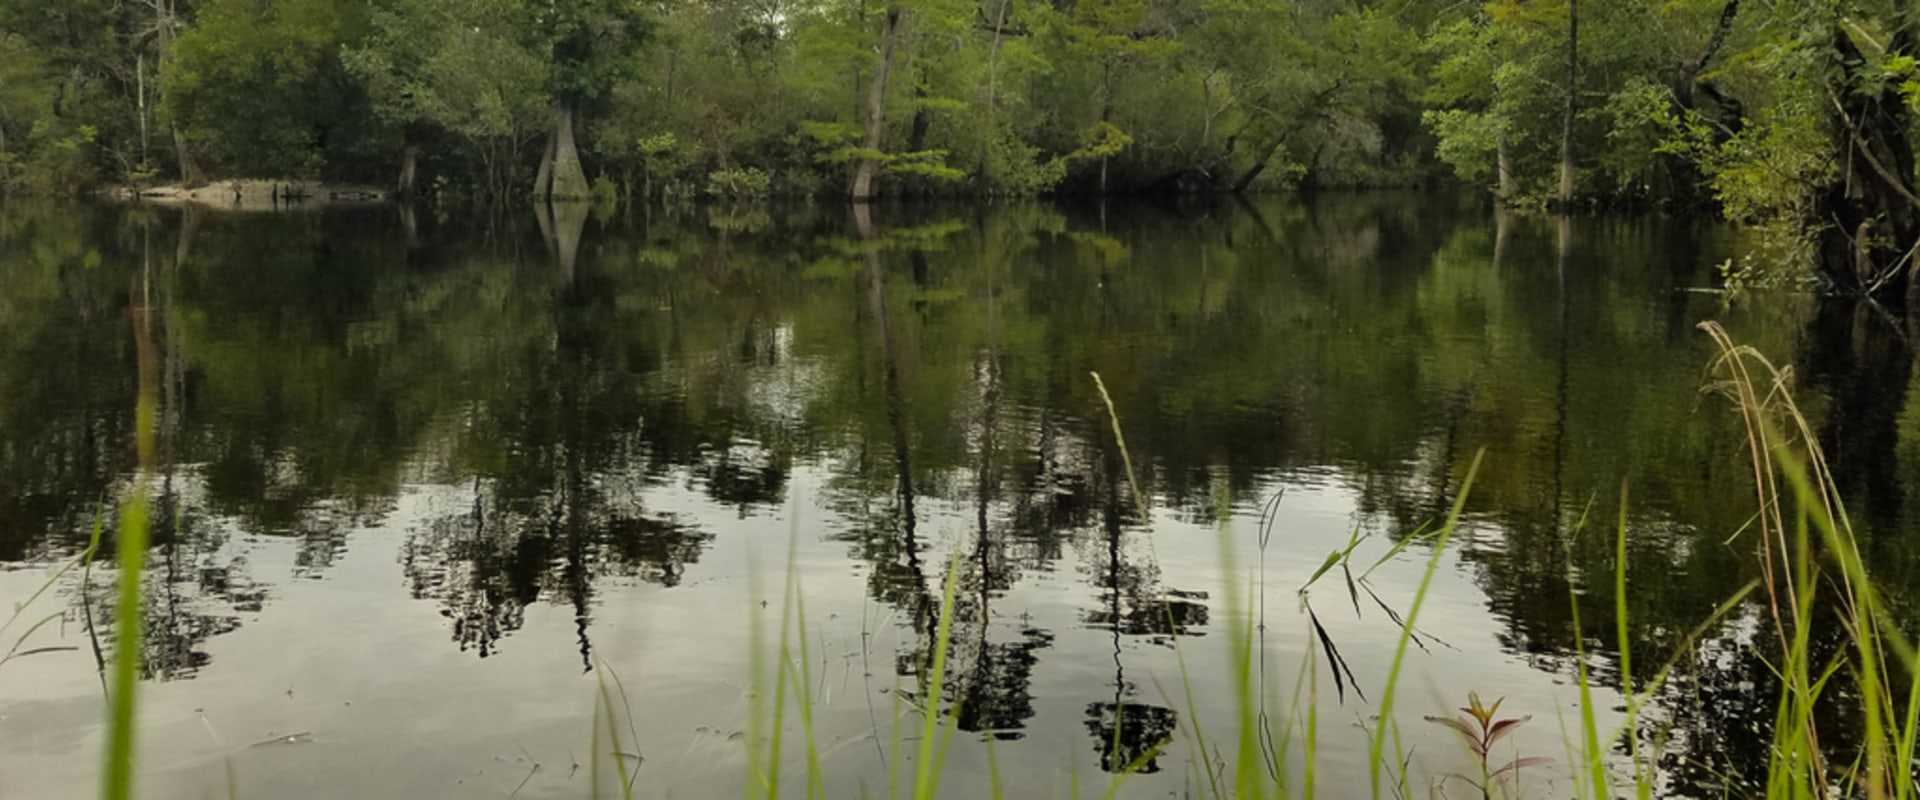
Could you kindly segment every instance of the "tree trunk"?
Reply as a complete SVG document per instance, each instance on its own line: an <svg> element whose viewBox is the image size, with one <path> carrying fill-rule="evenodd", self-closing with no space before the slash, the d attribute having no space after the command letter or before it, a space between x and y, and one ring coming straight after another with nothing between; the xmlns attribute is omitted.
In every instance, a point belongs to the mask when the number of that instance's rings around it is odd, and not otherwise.
<svg viewBox="0 0 1920 800"><path fill-rule="evenodd" d="M1329 101L1344 85L1344 77L1336 80L1318 93L1303 106L1312 112L1295 118L1291 126L1275 135L1272 143L1265 148L1255 163L1232 184L1231 191L1236 194L1245 192L1257 177L1263 173L1271 159L1283 146L1293 133L1304 129L1307 125L1318 122L1324 117Z"/></svg>
<svg viewBox="0 0 1920 800"><path fill-rule="evenodd" d="M414 205L409 203L397 203L395 205L398 211L403 232L405 247L410 251L418 248L419 242L417 213Z"/></svg>
<svg viewBox="0 0 1920 800"><path fill-rule="evenodd" d="M925 149L925 143L929 131L931 119L924 105L919 102L926 98L927 94L923 85L916 85L913 92L916 103L913 116L911 122L908 152L919 152Z"/></svg>
<svg viewBox="0 0 1920 800"><path fill-rule="evenodd" d="M1112 92L1111 88L1112 68L1112 57L1103 60L1102 86L1101 90L1102 104L1100 119L1101 123L1110 123L1112 111ZM1098 181L1098 194L1103 196L1107 194L1108 188L1108 177L1109 157L1105 155L1100 157Z"/></svg>
<svg viewBox="0 0 1920 800"><path fill-rule="evenodd" d="M670 49L664 88L664 98L670 102L674 99L677 73L678 48Z"/></svg>
<svg viewBox="0 0 1920 800"><path fill-rule="evenodd" d="M196 238L202 215L198 203L186 203L181 206L181 220L176 241L176 248L173 265L176 271L182 267L190 256L192 245Z"/></svg>
<svg viewBox="0 0 1920 800"><path fill-rule="evenodd" d="M1503 204L1512 203L1517 190L1515 183L1512 159L1507 136L1504 129L1496 134L1497 176L1497 200Z"/></svg>
<svg viewBox="0 0 1920 800"><path fill-rule="evenodd" d="M987 94L986 99L989 136L994 137L1000 136L997 121L997 64L1001 50L1005 17L1009 0L1001 0L994 21L993 34L988 55L987 74ZM993 187L995 183L990 155L992 149L989 145L981 150L979 173L983 185Z"/></svg>
<svg viewBox="0 0 1920 800"><path fill-rule="evenodd" d="M1211 82L1214 72L1210 71L1202 78L1201 83L1203 106L1203 124L1200 141L1200 152L1204 154L1209 151L1211 139L1211 129L1216 114L1213 108L1211 88Z"/></svg>
<svg viewBox="0 0 1920 800"><path fill-rule="evenodd" d="M1740 0L1725 0L1714 32L1710 38L1708 45L1687 74L1685 80L1690 92L1691 85L1706 68L1712 59L1723 46L1730 36L1738 13Z"/></svg>
<svg viewBox="0 0 1920 800"><path fill-rule="evenodd" d="M1569 32L1568 36L1566 100L1558 197L1558 204L1563 211L1570 207L1574 196L1574 146L1573 141L1577 109L1578 49L1578 28L1577 0L1568 0Z"/></svg>
<svg viewBox="0 0 1920 800"><path fill-rule="evenodd" d="M884 131L887 88L892 66L896 38L903 36L907 23L906 9L896 7L888 9L876 70L871 82L865 115L865 133L862 147L870 153L880 153ZM875 181L881 164L870 155L858 159L850 187L850 197L857 202L869 200L876 195Z"/></svg>
<svg viewBox="0 0 1920 800"><path fill-rule="evenodd" d="M912 481L911 446L906 430L907 405L903 385L903 372L899 350L892 334L886 298L885 280L880 248L871 245L876 239L870 207L864 204L856 204L853 209L855 228L860 241L869 245L864 248L865 275L871 312L878 332L883 371L883 388L886 400L886 412L892 435L892 442L898 477L897 488L906 540L912 541L915 528L915 489Z"/></svg>
<svg viewBox="0 0 1920 800"><path fill-rule="evenodd" d="M410 198L415 194L417 165L419 147L414 144L408 144L403 147L401 168L396 186L396 194L402 198Z"/></svg>
<svg viewBox="0 0 1920 800"><path fill-rule="evenodd" d="M537 167L532 196L537 199L545 198L550 190L557 134L553 128L549 128Z"/></svg>
<svg viewBox="0 0 1920 800"><path fill-rule="evenodd" d="M1006 13L1009 0L1001 0L996 13L988 61L987 88L987 106L990 114L997 112L997 64L1000 52Z"/></svg>
<svg viewBox="0 0 1920 800"><path fill-rule="evenodd" d="M1501 94L1496 79L1492 94L1493 100L1489 112L1500 126L1496 133L1496 162L1497 176L1496 201L1500 204L1512 204L1517 194L1517 188L1511 150L1505 126L1505 120L1499 116L1499 110Z"/></svg>
<svg viewBox="0 0 1920 800"><path fill-rule="evenodd" d="M1492 254L1491 271L1494 275L1498 275L1504 262L1510 238L1511 221L1515 212L1503 206L1497 205L1494 210L1495 228L1495 234Z"/></svg>
<svg viewBox="0 0 1920 800"><path fill-rule="evenodd" d="M1690 63L1682 63L1676 70L1671 87L1673 114L1683 118L1690 112L1698 112L1709 120L1707 127L1716 146L1723 144L1742 129L1745 114L1739 103L1718 90L1711 81L1701 78L1731 35L1741 0L1723 0L1722 9L1714 30L1701 54ZM1683 207L1696 207L1705 203L1700 191L1706 181L1697 161L1677 153L1663 153L1658 158L1665 185L1655 189L1655 195L1663 195Z"/></svg>
<svg viewBox="0 0 1920 800"><path fill-rule="evenodd" d="M147 160L151 144L148 116L144 53L136 53L136 109L139 127L140 147L138 163L144 167Z"/></svg>
<svg viewBox="0 0 1920 800"><path fill-rule="evenodd" d="M1244 193L1254 181L1263 173L1271 159L1285 143L1285 134L1276 136L1253 166L1243 173L1239 179L1231 186L1231 191L1236 194Z"/></svg>
<svg viewBox="0 0 1920 800"><path fill-rule="evenodd" d="M195 188L205 183L205 176L194 159L185 137L175 124L170 126L181 183L188 188Z"/></svg>
<svg viewBox="0 0 1920 800"><path fill-rule="evenodd" d="M537 222L550 257L559 274L562 285L573 285L579 245L589 211L589 203L557 200L553 202L534 202L534 209Z"/></svg>
<svg viewBox="0 0 1920 800"><path fill-rule="evenodd" d="M170 68L173 38L179 23L175 7L171 0L156 0L151 4L155 14L156 46L158 50L155 81L163 81ZM180 181L186 188L195 188L205 183L205 177L193 157L186 138L175 121L169 119L168 126L174 149Z"/></svg>
<svg viewBox="0 0 1920 800"><path fill-rule="evenodd" d="M553 103L553 123L549 138L549 145L536 175L533 197L541 199L584 199L590 196L589 186L580 162L574 136L576 110L572 101L557 97Z"/></svg>
<svg viewBox="0 0 1920 800"><path fill-rule="evenodd" d="M583 199L591 197L590 187L579 157L574 132L576 124L577 109L569 102L556 112L556 139L551 196L555 198Z"/></svg>
<svg viewBox="0 0 1920 800"><path fill-rule="evenodd" d="M1834 32L1833 48L1841 73L1826 86L1835 114L1832 127L1843 168L1819 199L1819 215L1830 222L1823 232L1817 267L1823 276L1849 292L1883 296L1895 302L1911 302L1911 294L1920 288L1920 274L1912 267L1920 240L1920 195L1915 186L1916 157L1907 135L1915 117L1891 81L1872 94L1858 89L1871 65L1843 28ZM1889 57L1920 54L1920 31L1908 21L1889 37L1885 52ZM1905 266L1905 274L1895 274L1893 270Z"/></svg>

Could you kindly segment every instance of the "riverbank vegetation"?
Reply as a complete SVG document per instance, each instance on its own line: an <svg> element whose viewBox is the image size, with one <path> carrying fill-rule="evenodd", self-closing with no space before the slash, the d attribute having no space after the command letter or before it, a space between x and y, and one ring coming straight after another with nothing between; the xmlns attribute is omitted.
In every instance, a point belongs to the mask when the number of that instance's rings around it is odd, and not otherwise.
<svg viewBox="0 0 1920 800"><path fill-rule="evenodd" d="M441 197L603 197L1247 191L1273 187L1397 185L1465 179L1514 204L1661 206L1718 212L1770 234L1753 267L1789 262L1788 279L1812 275L1853 293L1898 295L1911 284L1920 217L1914 150L1920 23L1910 5L1886 0L1760 4L1738 0L1480 0L1458 4L1436 0L860 0L0 0L0 191L58 193L116 185L231 177L369 182Z"/></svg>
<svg viewBox="0 0 1920 800"><path fill-rule="evenodd" d="M1460 4L1435 0L657 0L0 0L0 188L58 193L112 184L236 177L373 181L406 192L470 196L834 195L1245 190L1286 186L1402 185L1454 178L1484 185L1508 202L1715 207L1733 219L1804 235L1790 236L1834 283L1867 292L1903 287L1920 225L1913 145L1920 24L1909 5L1886 0L1760 4L1738 0L1480 0Z"/></svg>

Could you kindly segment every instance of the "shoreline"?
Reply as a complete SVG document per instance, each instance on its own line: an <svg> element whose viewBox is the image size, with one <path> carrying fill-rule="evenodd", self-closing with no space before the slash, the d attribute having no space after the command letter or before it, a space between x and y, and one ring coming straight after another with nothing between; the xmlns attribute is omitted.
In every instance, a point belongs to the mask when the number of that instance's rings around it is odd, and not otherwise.
<svg viewBox="0 0 1920 800"><path fill-rule="evenodd" d="M228 210L255 211L273 211L296 207L339 204L381 204L392 199L392 192L381 187L353 184L333 184L316 181L235 179L215 181L191 188L178 183L144 187L121 186L102 191L102 196L128 202L167 205L196 205Z"/></svg>

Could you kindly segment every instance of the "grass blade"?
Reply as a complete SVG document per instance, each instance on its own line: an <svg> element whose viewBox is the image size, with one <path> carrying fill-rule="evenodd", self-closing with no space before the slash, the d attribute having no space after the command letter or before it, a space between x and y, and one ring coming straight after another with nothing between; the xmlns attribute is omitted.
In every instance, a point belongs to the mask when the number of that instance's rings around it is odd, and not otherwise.
<svg viewBox="0 0 1920 800"><path fill-rule="evenodd" d="M947 653L952 631L953 616L958 577L959 555L957 551L949 561L944 583L926 699L913 791L914 800L932 800L936 793L939 776L936 760L936 741L942 715L939 700L944 684Z"/></svg>
<svg viewBox="0 0 1920 800"><path fill-rule="evenodd" d="M1465 504L1478 473L1484 450L1476 453L1446 521L1434 538L1433 549L1407 614L1389 671L1378 714L1383 729L1375 731L1372 745L1370 749L1369 780L1372 799L1379 800L1381 789L1381 774L1386 734L1385 727L1393 724L1392 714L1399 676L1402 669L1408 644L1432 581L1444 555L1447 542L1459 523ZM1401 776L1404 783L1404 768Z"/></svg>

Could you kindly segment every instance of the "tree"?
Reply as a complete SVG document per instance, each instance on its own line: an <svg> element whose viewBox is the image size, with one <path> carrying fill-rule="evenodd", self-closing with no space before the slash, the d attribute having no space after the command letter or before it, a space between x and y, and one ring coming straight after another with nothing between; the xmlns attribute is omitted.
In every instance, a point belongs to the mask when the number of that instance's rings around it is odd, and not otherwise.
<svg viewBox="0 0 1920 800"><path fill-rule="evenodd" d="M124 52L115 32L127 22L121 5L103 0L0 0L0 52L5 52L8 87L0 93L8 96L0 110L0 139L10 138L11 165L4 170L41 189L65 193L92 183L105 173L134 164L139 156L125 152L126 133L137 129L127 72L119 59Z"/></svg>
<svg viewBox="0 0 1920 800"><path fill-rule="evenodd" d="M1215 126L1227 131L1219 151L1211 153L1203 163L1217 185L1240 193L1253 188L1279 162L1286 178L1318 183L1369 182L1393 150L1411 147L1430 151L1430 144L1409 142L1394 127L1417 128L1395 122L1395 106L1411 106L1418 96L1414 56L1418 50L1413 32L1396 16L1376 14L1357 4L1296 5L1235 0L1211 0L1201 6L1202 17L1191 49L1208 75L1200 87L1206 102L1204 138L1212 139Z"/></svg>
<svg viewBox="0 0 1920 800"><path fill-rule="evenodd" d="M1567 0L1567 44L1564 124L1563 128L1559 184L1557 200L1563 210L1567 209L1573 201L1575 180L1574 175L1574 146L1575 124L1578 110L1579 76L1578 59L1578 21L1577 0Z"/></svg>
<svg viewBox="0 0 1920 800"><path fill-rule="evenodd" d="M538 163L532 194L536 198L584 199L589 196L588 183L579 158L575 135L583 105L601 98L635 66L631 57L646 35L645 16L639 0L549 0L530 9L535 51L547 58L547 90L550 97L551 121L547 139Z"/></svg>
<svg viewBox="0 0 1920 800"><path fill-rule="evenodd" d="M332 155L360 156L373 140L363 97L345 75L340 59L344 37L365 5L347 0L281 0L267 5L251 0L210 0L198 10L195 24L175 42L172 69L163 77L163 101L191 144L202 144L216 163L232 174L250 177L311 177L321 175Z"/></svg>
<svg viewBox="0 0 1920 800"><path fill-rule="evenodd" d="M898 3L892 3L885 11L878 53L874 66L863 121L862 148L866 151L857 158L849 189L850 197L856 202L864 202L876 194L874 182L880 166L879 157L883 143L888 88L894 68L896 50L902 49L899 44L910 28L909 9Z"/></svg>
<svg viewBox="0 0 1920 800"><path fill-rule="evenodd" d="M1841 3L1788 2L1745 14L1738 3L1723 4L1698 64L1687 71L1692 83L1670 104L1646 112L1665 135L1661 147L1696 166L1728 217L1756 226L1768 235L1768 260L1777 265L1756 277L1793 280L1809 273L1825 286L1845 293L1878 297L1905 306L1920 282L1912 254L1920 247L1920 205L1912 140L1920 94L1915 65L1920 56L1920 21L1906 3L1849 0ZM1706 70L1709 60L1729 48L1720 70Z"/></svg>
<svg viewBox="0 0 1920 800"><path fill-rule="evenodd" d="M157 56L155 60L157 73L153 82L156 89L163 84L165 77L170 74L175 49L174 44L185 21L178 0L145 0L153 15L151 31ZM203 176L177 121L169 118L167 122L168 135L174 151L178 175L182 183L192 187L203 181ZM138 86L143 158L147 150L148 89L144 69L145 57L143 52L137 56L136 69L140 78Z"/></svg>
<svg viewBox="0 0 1920 800"><path fill-rule="evenodd" d="M1073 5L1070 19L1064 27L1068 52L1091 59L1098 67L1099 115L1088 136L1118 145L1098 156L1098 192L1105 193L1108 188L1108 161L1125 143L1108 132L1122 130L1114 124L1116 81L1132 62L1164 56L1178 49L1177 44L1150 27L1147 0L1081 0Z"/></svg>
<svg viewBox="0 0 1920 800"><path fill-rule="evenodd" d="M369 14L370 33L361 44L344 48L342 57L348 71L360 81L380 122L398 133L400 156L396 189L405 195L417 189L417 163L422 146L432 142L456 148L473 167L471 183L476 192L493 197L505 197L519 143L548 121L540 76L544 64L517 41L519 17L506 5L485 0L392 0Z"/></svg>

